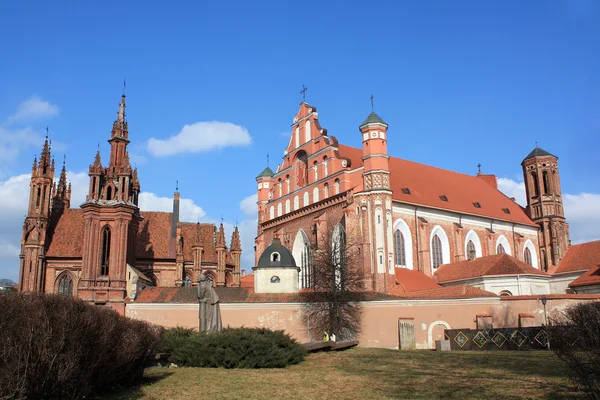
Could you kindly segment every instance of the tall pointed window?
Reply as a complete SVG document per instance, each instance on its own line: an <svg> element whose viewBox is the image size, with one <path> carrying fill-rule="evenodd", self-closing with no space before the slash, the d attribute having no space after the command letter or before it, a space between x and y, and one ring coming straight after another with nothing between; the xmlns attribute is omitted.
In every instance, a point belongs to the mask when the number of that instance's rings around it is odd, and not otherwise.
<svg viewBox="0 0 600 400"><path fill-rule="evenodd" d="M472 240L469 240L467 244L467 259L471 261L475 259L476 257L476 251L475 246Z"/></svg>
<svg viewBox="0 0 600 400"><path fill-rule="evenodd" d="M443 264L442 242L441 241L440 237L436 234L437 235L434 235L431 241L432 253L432 257L433 269L437 269L439 266Z"/></svg>
<svg viewBox="0 0 600 400"><path fill-rule="evenodd" d="M111 241L111 232L108 226L103 229L102 234L101 260L101 266L100 275L104 276L109 274L110 253Z"/></svg>
<svg viewBox="0 0 600 400"><path fill-rule="evenodd" d="M339 194L340 192L340 181L341 180L337 179L335 181L335 194Z"/></svg>
<svg viewBox="0 0 600 400"><path fill-rule="evenodd" d="M505 254L506 252L503 245L502 244L498 244L497 249L497 254Z"/></svg>
<svg viewBox="0 0 600 400"><path fill-rule="evenodd" d="M73 282L69 275L68 274L64 274L64 276L59 280L58 287L58 294L66 296L73 296Z"/></svg>
<svg viewBox="0 0 600 400"><path fill-rule="evenodd" d="M534 188L534 194L535 196L539 196L539 185L537 173L533 172L532 173L531 175L532 177Z"/></svg>
<svg viewBox="0 0 600 400"><path fill-rule="evenodd" d="M544 194L549 194L550 192L550 184L548 175L548 171L543 171L543 180Z"/></svg>
<svg viewBox="0 0 600 400"><path fill-rule="evenodd" d="M334 290L343 290L343 278L344 270L346 267L346 234L344 228L341 224L337 224L333 230L332 241L332 259L334 268L335 282L335 286Z"/></svg>
<svg viewBox="0 0 600 400"><path fill-rule="evenodd" d="M394 240L395 260L395 264L399 266L406 266L406 252L404 236L400 230L396 230L394 233Z"/></svg>
<svg viewBox="0 0 600 400"><path fill-rule="evenodd" d="M111 200L112 196L112 187L110 186L108 186L106 193L106 200Z"/></svg>
<svg viewBox="0 0 600 400"><path fill-rule="evenodd" d="M531 253L530 249L526 247L524 251L524 260L528 265L532 265L532 260Z"/></svg>

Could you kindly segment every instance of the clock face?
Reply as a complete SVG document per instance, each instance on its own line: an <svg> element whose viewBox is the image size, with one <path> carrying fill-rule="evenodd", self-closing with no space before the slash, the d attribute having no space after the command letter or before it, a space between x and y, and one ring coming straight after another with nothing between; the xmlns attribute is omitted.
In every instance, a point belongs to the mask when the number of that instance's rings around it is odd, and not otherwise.
<svg viewBox="0 0 600 400"><path fill-rule="evenodd" d="M347 160L342 160L342 167L346 168L347 166Z"/></svg>

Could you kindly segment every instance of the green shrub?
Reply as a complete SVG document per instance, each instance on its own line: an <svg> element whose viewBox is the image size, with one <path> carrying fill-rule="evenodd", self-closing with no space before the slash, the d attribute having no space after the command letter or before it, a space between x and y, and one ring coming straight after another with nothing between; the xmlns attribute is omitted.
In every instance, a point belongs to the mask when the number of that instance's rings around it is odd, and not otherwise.
<svg viewBox="0 0 600 400"><path fill-rule="evenodd" d="M7 293L0 296L0 399L76 399L88 397L115 386L134 383L141 378L147 359L159 342L159 330L144 322L128 319L107 308L91 306L78 299L56 295Z"/></svg>
<svg viewBox="0 0 600 400"><path fill-rule="evenodd" d="M181 366L198 367L253 368L282 368L302 361L306 353L298 342L282 331L274 331L263 328L227 328L216 334L193 333L176 327L177 331L168 330L163 333L163 348L170 350L171 355L169 361Z"/></svg>
<svg viewBox="0 0 600 400"><path fill-rule="evenodd" d="M158 348L158 352L163 353L172 353L176 349L181 347L188 341L190 337L198 333L192 328L175 327L175 328L165 329L161 335L161 342Z"/></svg>

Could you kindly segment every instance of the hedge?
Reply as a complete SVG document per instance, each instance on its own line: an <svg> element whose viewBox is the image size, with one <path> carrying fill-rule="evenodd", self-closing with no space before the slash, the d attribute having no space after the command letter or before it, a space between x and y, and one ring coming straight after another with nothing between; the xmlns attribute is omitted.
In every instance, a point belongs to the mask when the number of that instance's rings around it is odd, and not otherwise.
<svg viewBox="0 0 600 400"><path fill-rule="evenodd" d="M78 299L56 295L7 293L0 295L0 393L1 399L77 399L97 394L112 387L135 383L141 378L147 358L152 354L160 340L160 330L144 322L131 320L105 307L91 306Z"/></svg>

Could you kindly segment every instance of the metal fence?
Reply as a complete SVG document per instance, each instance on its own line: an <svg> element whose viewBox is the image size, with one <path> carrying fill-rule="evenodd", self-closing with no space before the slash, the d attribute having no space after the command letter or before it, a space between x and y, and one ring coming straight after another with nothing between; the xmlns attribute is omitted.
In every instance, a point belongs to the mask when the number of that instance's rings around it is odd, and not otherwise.
<svg viewBox="0 0 600 400"><path fill-rule="evenodd" d="M548 343L549 337L545 327L528 327L526 328L504 328L482 329L455 329L445 330L445 339L450 340L451 350L527 350L548 349Z"/></svg>

